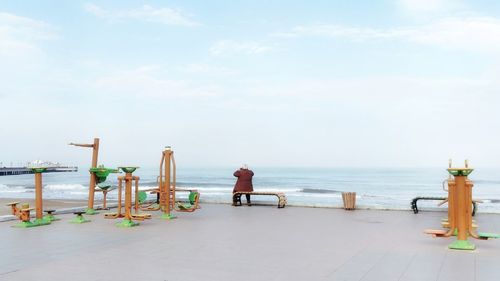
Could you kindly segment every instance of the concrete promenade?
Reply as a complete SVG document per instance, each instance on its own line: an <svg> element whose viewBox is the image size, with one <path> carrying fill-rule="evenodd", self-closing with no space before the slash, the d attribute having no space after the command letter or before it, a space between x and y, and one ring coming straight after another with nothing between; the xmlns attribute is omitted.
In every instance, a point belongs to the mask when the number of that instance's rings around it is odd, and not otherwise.
<svg viewBox="0 0 500 281"><path fill-rule="evenodd" d="M28 229L11 228L15 221L0 223L0 281L15 280L166 280L170 281L279 280L368 280L389 281L393 280L416 281L442 280L459 281L500 281L500 240L481 241L471 240L477 247L477 251L459 251L446 249L453 238L433 238L422 233L425 228L439 228L440 219L445 216L445 212L422 212L416 215L409 211L380 211L366 210L346 211L338 209L287 207L281 210L271 206L233 207L227 205L206 204L194 213L176 213L178 220L164 221L157 218L159 214L153 212L154 219L142 222L139 227L123 229L113 226L119 220L106 220L101 215L89 216L91 223L76 225L67 223L74 215L60 215L61 221L56 221L51 225ZM476 218L480 232L500 232L500 215L479 214Z"/></svg>

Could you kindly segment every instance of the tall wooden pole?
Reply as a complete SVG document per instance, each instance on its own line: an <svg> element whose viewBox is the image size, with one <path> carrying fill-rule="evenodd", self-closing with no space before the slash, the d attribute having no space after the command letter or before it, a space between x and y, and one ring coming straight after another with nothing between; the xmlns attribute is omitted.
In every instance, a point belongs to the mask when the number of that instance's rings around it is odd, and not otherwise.
<svg viewBox="0 0 500 281"><path fill-rule="evenodd" d="M163 201L161 198L160 203L163 204L163 210L162 219L171 219L175 218L171 213L173 209L175 194L175 190L172 190L171 181L172 168L171 164L173 153L170 147L167 147L163 152L163 156L161 164L163 164L164 174L164 180L162 181L161 165L160 168L160 188L161 196L163 196Z"/></svg>
<svg viewBox="0 0 500 281"><path fill-rule="evenodd" d="M462 241L467 240L468 235L467 222L467 217L472 215L467 213L467 209L468 209L466 205L468 201L466 197L467 195L465 183L466 177L464 176L455 176L456 188L456 196L457 202L455 210L456 210L457 239Z"/></svg>
<svg viewBox="0 0 500 281"><path fill-rule="evenodd" d="M95 195L96 177L95 173L91 172L90 175L89 191L88 200L88 210L94 210L94 199ZM92 147L93 149L92 160L92 164L91 168L96 168L98 163L99 140L99 139L100 138L94 138L94 142Z"/></svg>
<svg viewBox="0 0 500 281"><path fill-rule="evenodd" d="M36 208L36 219L38 220L42 220L43 218L43 208L42 189L42 173L38 172L35 172L35 194L36 204L35 202Z"/></svg>
<svg viewBox="0 0 500 281"><path fill-rule="evenodd" d="M166 153L165 168L165 183L164 181L166 193L166 198L167 214L170 215L171 211L171 201L170 203L171 197L171 186L170 188L171 182L170 176L171 174L171 170L170 166L171 162L171 151L167 149Z"/></svg>
<svg viewBox="0 0 500 281"><path fill-rule="evenodd" d="M96 182L97 182L95 173L94 172L90 172L90 181L89 185L88 202L88 207L86 211L86 213L92 215L97 213L94 209L94 199ZM99 138L94 138L94 143L92 144L83 144L69 143L69 145L91 148L93 149L92 158L92 163L91 168L96 168L97 166L98 160L99 142Z"/></svg>

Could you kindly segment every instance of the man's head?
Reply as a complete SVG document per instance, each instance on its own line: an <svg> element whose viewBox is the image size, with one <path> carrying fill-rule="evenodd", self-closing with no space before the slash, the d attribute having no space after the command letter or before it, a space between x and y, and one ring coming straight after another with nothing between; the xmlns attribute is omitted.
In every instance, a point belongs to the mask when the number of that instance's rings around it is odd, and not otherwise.
<svg viewBox="0 0 500 281"><path fill-rule="evenodd" d="M243 164L241 167L241 169L243 169L247 170L248 169L248 165L247 164Z"/></svg>

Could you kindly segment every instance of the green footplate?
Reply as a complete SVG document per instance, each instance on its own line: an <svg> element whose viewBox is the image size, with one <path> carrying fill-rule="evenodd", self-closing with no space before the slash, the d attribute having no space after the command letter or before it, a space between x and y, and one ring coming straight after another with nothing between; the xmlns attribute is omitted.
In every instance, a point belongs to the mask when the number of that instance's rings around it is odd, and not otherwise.
<svg viewBox="0 0 500 281"><path fill-rule="evenodd" d="M134 227L139 225L139 223L137 222L131 221L133 220L124 219L122 222L116 223L116 226L119 227Z"/></svg>
<svg viewBox="0 0 500 281"><path fill-rule="evenodd" d="M470 242L466 240L456 240L455 242L451 243L448 247L449 249L464 250L475 250L475 245Z"/></svg>
<svg viewBox="0 0 500 281"><path fill-rule="evenodd" d="M489 238L496 239L500 238L500 234L494 233L490 233L482 232L477 235L481 238L486 238L491 239Z"/></svg>

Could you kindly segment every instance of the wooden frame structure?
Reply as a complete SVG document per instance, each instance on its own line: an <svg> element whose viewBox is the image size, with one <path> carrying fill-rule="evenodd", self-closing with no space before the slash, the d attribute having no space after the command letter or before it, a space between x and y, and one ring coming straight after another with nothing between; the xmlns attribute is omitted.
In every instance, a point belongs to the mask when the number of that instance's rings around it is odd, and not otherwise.
<svg viewBox="0 0 500 281"><path fill-rule="evenodd" d="M12 214L18 217L22 221L13 227L25 228L46 225L50 224L52 220L53 216L49 217L43 217L43 203L42 180L42 173L46 171L46 167L35 167L31 168L35 175L35 208L30 208L28 204L23 204L20 209L16 206L20 202L13 202L6 204L11 207ZM30 213L33 210L35 210L35 219L31 222Z"/></svg>
<svg viewBox="0 0 500 281"><path fill-rule="evenodd" d="M135 207L136 211L139 210L157 211L158 210L162 211L161 218L169 220L176 218L172 213L174 210L180 212L192 212L200 208L199 203L199 197L200 195L198 191L193 189L176 189L176 165L174 153L168 145L162 152L162 157L160 161L159 171L159 175L157 179L158 188L144 190L140 190L136 186L135 195ZM139 206L139 192L149 192L157 195L157 203L151 203L145 206ZM176 192L190 192L188 196L189 202L185 203L179 202L176 201Z"/></svg>
<svg viewBox="0 0 500 281"><path fill-rule="evenodd" d="M475 250L475 245L468 241L468 235L476 239L485 240L492 238L500 238L500 235L492 233L476 233L473 225L472 214L472 192L473 182L468 179L468 175L474 170L468 167L468 162L465 160L465 168L452 168L450 161L450 166L447 170L450 175L448 182L448 221L447 225L450 229L446 230L435 230L431 229L425 230L425 233L433 235L435 237L448 237L456 235L457 240L450 244L447 248L462 250Z"/></svg>
<svg viewBox="0 0 500 281"><path fill-rule="evenodd" d="M118 208L116 213L111 213L105 214L105 218L119 218L124 217L123 221L116 224L119 227L134 227L140 224L132 220L137 220L141 221L152 218L150 214L138 214L136 208L136 213L132 215L132 186L135 181L135 186L137 191L139 184L139 176L133 176L132 173L139 167L118 167L127 174L124 176L118 176ZM122 208L122 194L123 180L125 183L125 200L124 213L121 212ZM137 192L135 200L137 203Z"/></svg>

